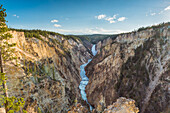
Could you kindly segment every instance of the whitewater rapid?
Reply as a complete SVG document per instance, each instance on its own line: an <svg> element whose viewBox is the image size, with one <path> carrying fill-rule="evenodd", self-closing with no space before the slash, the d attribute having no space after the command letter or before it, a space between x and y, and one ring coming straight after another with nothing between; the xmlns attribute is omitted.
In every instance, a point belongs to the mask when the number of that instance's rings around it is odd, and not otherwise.
<svg viewBox="0 0 170 113"><path fill-rule="evenodd" d="M89 59L88 62L80 66L80 73L81 79L82 79L80 83L79 88L81 92L82 99L85 101L86 101L90 108L91 111L92 109L92 107L88 102L85 90L86 86L87 85L89 80L87 76L85 74L85 68L84 70L85 66L93 59ZM95 48L96 48L95 45L93 45L91 50L94 57L96 55L97 53L97 52Z"/></svg>

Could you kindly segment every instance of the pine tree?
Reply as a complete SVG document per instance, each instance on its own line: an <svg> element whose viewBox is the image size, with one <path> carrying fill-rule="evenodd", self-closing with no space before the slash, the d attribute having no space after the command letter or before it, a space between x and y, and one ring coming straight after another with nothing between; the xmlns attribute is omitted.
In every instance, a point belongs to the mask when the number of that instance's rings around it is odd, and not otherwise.
<svg viewBox="0 0 170 113"><path fill-rule="evenodd" d="M23 106L25 102L23 98L17 98L13 96L14 97L8 97L8 93L7 89L6 80L7 79L5 75L4 68L5 63L9 61L11 61L15 59L18 59L14 56L14 52L15 50L13 47L17 44L13 43L8 43L8 41L11 37L12 39L12 35L8 32L9 30L6 24L7 20L6 22L5 18L7 15L5 11L6 11L2 6L1 4L0 6L0 85L2 85L3 96L1 96L1 100L0 100L5 107L6 113L14 113L14 111L19 111L22 106L23 108ZM23 112L25 112L24 110Z"/></svg>

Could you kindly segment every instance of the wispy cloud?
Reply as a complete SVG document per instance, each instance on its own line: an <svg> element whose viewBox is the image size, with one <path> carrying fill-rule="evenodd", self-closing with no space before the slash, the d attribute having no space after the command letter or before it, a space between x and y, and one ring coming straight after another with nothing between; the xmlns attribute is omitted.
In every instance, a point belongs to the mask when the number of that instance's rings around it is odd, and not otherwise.
<svg viewBox="0 0 170 113"><path fill-rule="evenodd" d="M158 14L154 12L152 12L150 11L150 12L145 15L148 16L154 16Z"/></svg>
<svg viewBox="0 0 170 113"><path fill-rule="evenodd" d="M95 27L97 28L89 28L76 30L62 29L57 29L57 33L58 32L66 34L117 34L125 32L129 32L128 31L118 30L110 30L102 28L101 28Z"/></svg>
<svg viewBox="0 0 170 113"><path fill-rule="evenodd" d="M54 24L54 27L60 27L62 26L58 24Z"/></svg>
<svg viewBox="0 0 170 113"><path fill-rule="evenodd" d="M18 17L15 13L13 16L19 18L19 15Z"/></svg>
<svg viewBox="0 0 170 113"><path fill-rule="evenodd" d="M58 22L58 20L54 20L56 19L50 21L53 23Z"/></svg>
<svg viewBox="0 0 170 113"><path fill-rule="evenodd" d="M65 20L69 20L69 18L65 18Z"/></svg>
<svg viewBox="0 0 170 113"><path fill-rule="evenodd" d="M170 6L169 6L165 8L164 11L170 10Z"/></svg>
<svg viewBox="0 0 170 113"><path fill-rule="evenodd" d="M95 17L100 20L101 19L103 19L107 16L104 14L102 14Z"/></svg>
<svg viewBox="0 0 170 113"><path fill-rule="evenodd" d="M164 8L165 9L161 11L157 14L161 14L165 12L170 10L170 6L166 6L168 7Z"/></svg>
<svg viewBox="0 0 170 113"><path fill-rule="evenodd" d="M121 21L123 21L128 18L125 17L121 17L116 20Z"/></svg>
<svg viewBox="0 0 170 113"><path fill-rule="evenodd" d="M157 14L156 13L152 13L149 15L153 16Z"/></svg>

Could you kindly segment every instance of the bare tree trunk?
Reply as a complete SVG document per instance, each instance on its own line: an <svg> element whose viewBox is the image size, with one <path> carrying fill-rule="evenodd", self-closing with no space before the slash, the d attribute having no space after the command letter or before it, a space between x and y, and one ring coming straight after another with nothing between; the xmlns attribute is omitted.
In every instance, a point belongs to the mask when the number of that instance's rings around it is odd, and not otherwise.
<svg viewBox="0 0 170 113"><path fill-rule="evenodd" d="M2 84L4 91L4 95L7 99L8 98L8 94L7 89L6 80L4 80ZM2 48L0 48L0 67L1 73L4 73L3 69L2 60L2 50L1 52ZM8 112L8 104L6 99L5 102L6 100L5 105L5 107L6 113Z"/></svg>

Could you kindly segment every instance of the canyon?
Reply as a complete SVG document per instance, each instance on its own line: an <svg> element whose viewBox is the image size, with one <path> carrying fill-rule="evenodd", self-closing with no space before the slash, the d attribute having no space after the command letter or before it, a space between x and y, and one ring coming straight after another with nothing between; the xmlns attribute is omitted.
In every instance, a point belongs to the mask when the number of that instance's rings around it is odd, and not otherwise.
<svg viewBox="0 0 170 113"><path fill-rule="evenodd" d="M123 112L132 113L152 113L169 112L170 104L170 77L169 79L170 71L170 23L168 22L156 26L148 27L144 29L127 33L119 34L95 41L95 45L87 40L83 40L80 38L47 32L46 36L40 34L40 37L27 37L26 32L28 31L11 29L10 33L14 36L9 41L9 43L16 43L14 55L19 59L5 63L5 71L8 78L7 81L8 91L10 96L23 97L25 101L24 109L29 113L91 113L119 113ZM90 110L89 104L94 108ZM85 74L88 77L84 77Z"/></svg>
<svg viewBox="0 0 170 113"><path fill-rule="evenodd" d="M51 112L49 113L56 113L67 112L70 106L74 104L76 99L78 102L82 102L81 96L79 90L79 85L81 78L79 74L80 70L80 66L93 56L89 53L82 43L79 40L67 39L63 36L57 35L48 35L48 37L41 36L41 40L34 37L29 38L25 36L23 32L13 30L9 32L13 35L13 38L8 41L11 43L16 43L15 51L15 55L18 59L11 62L7 62L5 66L5 71L8 78L7 83L8 88L9 96L23 97L25 100L25 105L24 109L30 113L37 113L40 111L43 113ZM18 64L19 65L15 65L17 61Z"/></svg>
<svg viewBox="0 0 170 113"><path fill-rule="evenodd" d="M101 42L97 42L97 47L98 53L89 64L85 67L87 77L89 77L89 82L86 88L88 102L95 108L101 107L105 108L109 105L116 101L119 97L123 97L130 98L136 101L136 105L138 106L141 113L151 113L169 112L170 102L170 88L169 90L170 85L169 81L170 69L170 25L170 23L164 24L158 26L150 27L140 30L128 33L118 35L115 40L109 38ZM97 112L101 112L105 109L101 109Z"/></svg>

